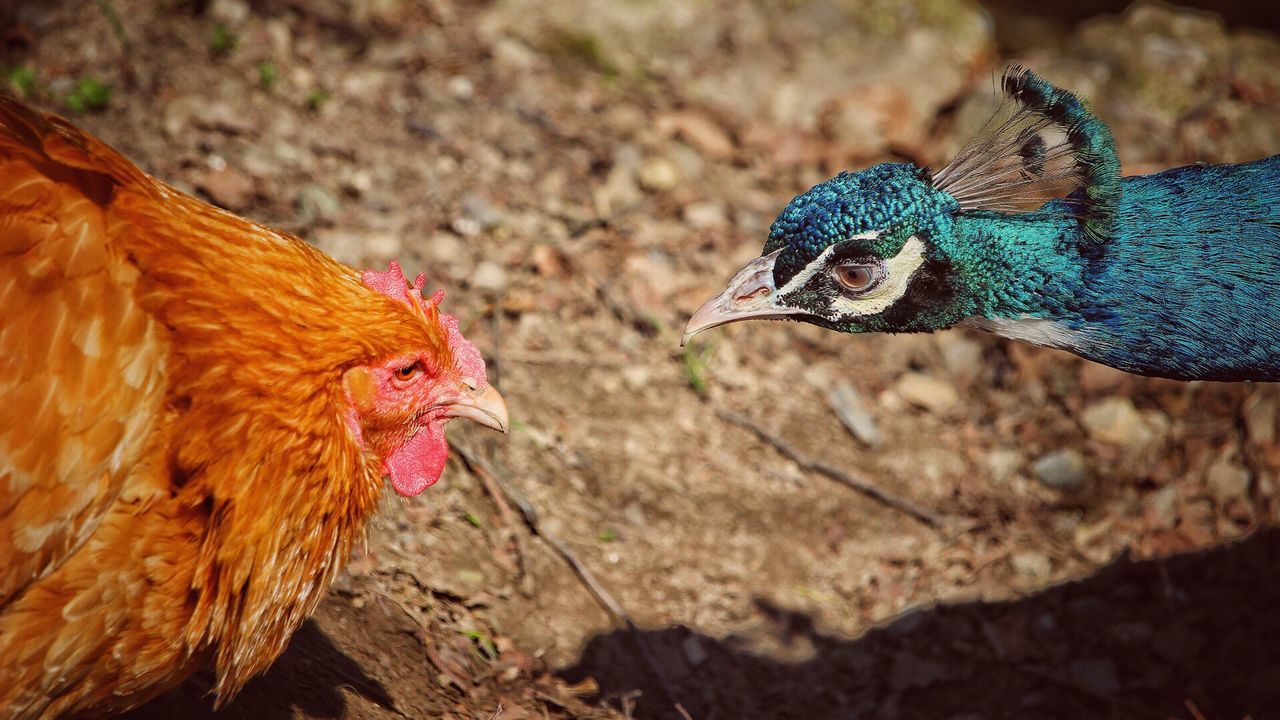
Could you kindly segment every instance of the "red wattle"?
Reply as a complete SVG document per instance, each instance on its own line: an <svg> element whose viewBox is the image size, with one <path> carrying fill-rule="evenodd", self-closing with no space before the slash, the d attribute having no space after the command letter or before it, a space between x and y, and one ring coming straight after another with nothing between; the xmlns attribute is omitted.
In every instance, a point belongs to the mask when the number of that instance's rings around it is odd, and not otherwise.
<svg viewBox="0 0 1280 720"><path fill-rule="evenodd" d="M449 454L442 423L434 422L422 428L411 438L385 458L384 465L395 491L405 497L415 496L439 480Z"/></svg>

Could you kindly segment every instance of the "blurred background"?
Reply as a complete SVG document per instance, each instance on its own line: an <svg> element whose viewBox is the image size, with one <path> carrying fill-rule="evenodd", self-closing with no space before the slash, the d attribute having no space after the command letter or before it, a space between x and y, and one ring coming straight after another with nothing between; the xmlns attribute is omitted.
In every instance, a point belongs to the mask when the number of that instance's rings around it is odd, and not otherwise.
<svg viewBox="0 0 1280 720"><path fill-rule="evenodd" d="M296 233L350 265L423 270L488 358L515 422L506 439L460 430L454 441L486 471L452 463L442 482L409 503L389 503L368 543L284 658L219 718L660 718L729 719L1280 718L1280 537L1267 529L1278 516L1277 392L1273 387L1154 381L966 330L919 336L844 337L797 324L747 323L708 333L683 352L677 342L686 317L761 248L771 217L795 194L837 172L898 158L939 167L988 116L1001 70L1014 60L1081 94L1113 129L1129 175L1197 161L1242 161L1280 153L1280 4L966 1L962 0L366 0L120 0L0 3L5 89L89 129L160 178L234 212ZM806 469L721 413L739 412L793 449L922 507L943 522L935 528ZM521 517L519 500L642 628L629 634ZM206 717L208 677L194 679L134 717Z"/></svg>

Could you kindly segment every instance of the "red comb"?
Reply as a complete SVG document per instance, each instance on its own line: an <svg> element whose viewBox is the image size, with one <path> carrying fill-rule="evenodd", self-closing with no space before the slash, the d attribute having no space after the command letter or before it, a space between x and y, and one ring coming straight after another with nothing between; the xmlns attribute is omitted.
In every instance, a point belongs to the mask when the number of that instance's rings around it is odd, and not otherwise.
<svg viewBox="0 0 1280 720"><path fill-rule="evenodd" d="M414 283L410 285L399 263L392 261L387 272L365 271L361 276L362 283L371 289L412 306L413 302L410 297L420 297L425 284L425 273L419 273L415 279ZM413 296L408 292L411 287L414 291Z"/></svg>
<svg viewBox="0 0 1280 720"><path fill-rule="evenodd" d="M392 261L387 272L364 271L361 276L362 283L367 287L400 302L426 316L429 308L438 308L444 297L444 290L436 290L429 299L423 300L422 293L425 283L425 274L419 272L411 286L399 263ZM473 381L478 387L487 384L487 374L483 358L477 347L462 335L457 318L441 311L438 318L446 333L446 338L462 377Z"/></svg>

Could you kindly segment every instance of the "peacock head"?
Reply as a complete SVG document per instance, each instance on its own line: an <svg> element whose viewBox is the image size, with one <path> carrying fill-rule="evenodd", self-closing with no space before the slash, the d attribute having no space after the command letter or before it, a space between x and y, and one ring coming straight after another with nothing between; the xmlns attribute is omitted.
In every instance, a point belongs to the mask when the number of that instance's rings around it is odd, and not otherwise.
<svg viewBox="0 0 1280 720"><path fill-rule="evenodd" d="M690 320L683 338L729 322L756 318L797 320L844 332L914 332L944 329L972 316L980 297L991 292L990 256L977 251L956 229L962 217L992 224L1036 209L1040 217L1058 215L1063 223L1078 222L1084 242L1108 235L1119 195L1118 169L1110 133L1071 93L1054 87L1027 70L1014 67L1003 79L1005 97L982 132L937 174L908 163L881 164L856 173L843 173L794 198L775 219L762 254L735 275L724 292L703 305Z"/></svg>
<svg viewBox="0 0 1280 720"><path fill-rule="evenodd" d="M794 198L773 222L762 256L752 261L733 278L725 292L703 306L690 321L685 337L724 323L754 318L797 319L844 332L929 330L955 323L948 310L953 274L945 245L932 241L950 234L956 202L951 196L934 188L922 168L901 163L877 165L857 173L843 173Z"/></svg>

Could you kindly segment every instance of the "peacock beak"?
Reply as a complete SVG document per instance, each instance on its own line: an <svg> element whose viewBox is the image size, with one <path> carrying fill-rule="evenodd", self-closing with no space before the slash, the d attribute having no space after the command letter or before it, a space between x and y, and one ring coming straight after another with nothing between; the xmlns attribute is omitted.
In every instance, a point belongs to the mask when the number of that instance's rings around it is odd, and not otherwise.
<svg viewBox="0 0 1280 720"><path fill-rule="evenodd" d="M696 334L711 328L742 320L762 318L773 318L806 313L801 310L778 305L773 277L774 264L781 249L750 262L732 278L723 292L707 302L695 312L688 322L681 341L682 348Z"/></svg>
<svg viewBox="0 0 1280 720"><path fill-rule="evenodd" d="M508 411L505 401L494 387L486 385L480 390L472 387L457 400L446 406L445 417L459 417L468 419L503 433L507 432L510 426Z"/></svg>

